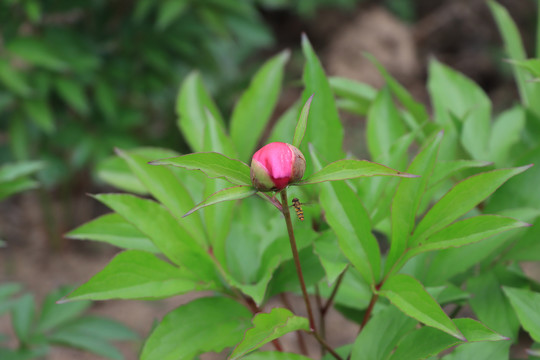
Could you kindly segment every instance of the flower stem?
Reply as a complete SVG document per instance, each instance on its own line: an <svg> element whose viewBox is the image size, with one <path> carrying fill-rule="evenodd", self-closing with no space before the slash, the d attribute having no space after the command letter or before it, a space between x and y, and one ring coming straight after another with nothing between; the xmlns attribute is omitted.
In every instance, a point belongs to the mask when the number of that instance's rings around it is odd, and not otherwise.
<svg viewBox="0 0 540 360"><path fill-rule="evenodd" d="M300 262L292 223L288 204L287 191L285 188L281 193L282 205L282 211L284 215L287 227L290 243L294 261L302 292L308 315L309 322L311 330L317 338L316 328L311 305L307 292L303 275Z"/></svg>

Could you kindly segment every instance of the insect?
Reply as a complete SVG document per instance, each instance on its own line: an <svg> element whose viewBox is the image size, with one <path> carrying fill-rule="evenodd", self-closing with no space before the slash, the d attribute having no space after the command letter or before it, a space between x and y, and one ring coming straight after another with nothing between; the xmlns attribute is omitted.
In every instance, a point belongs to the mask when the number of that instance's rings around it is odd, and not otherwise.
<svg viewBox="0 0 540 360"><path fill-rule="evenodd" d="M304 216L300 201L299 200L298 198L293 198L292 200L292 204L296 212L297 216L300 221L304 221Z"/></svg>

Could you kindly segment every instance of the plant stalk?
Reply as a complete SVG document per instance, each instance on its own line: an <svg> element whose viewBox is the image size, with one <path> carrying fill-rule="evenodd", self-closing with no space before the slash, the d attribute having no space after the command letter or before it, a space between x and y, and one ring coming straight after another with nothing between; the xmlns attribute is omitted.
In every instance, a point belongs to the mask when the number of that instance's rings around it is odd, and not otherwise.
<svg viewBox="0 0 540 360"><path fill-rule="evenodd" d="M306 356L308 356L308 351L303 335L303 331L299 330L296 331L298 345L302 354ZM280 296L282 302L286 308L290 311L294 313L292 306L286 295L286 293L281 293Z"/></svg>
<svg viewBox="0 0 540 360"><path fill-rule="evenodd" d="M298 252L292 223L289 209L288 204L287 192L285 188L281 193L282 207L282 212L285 218L292 252L294 261L302 292L308 316L310 327L313 333L317 336L315 323L311 305L308 295L302 271Z"/></svg>

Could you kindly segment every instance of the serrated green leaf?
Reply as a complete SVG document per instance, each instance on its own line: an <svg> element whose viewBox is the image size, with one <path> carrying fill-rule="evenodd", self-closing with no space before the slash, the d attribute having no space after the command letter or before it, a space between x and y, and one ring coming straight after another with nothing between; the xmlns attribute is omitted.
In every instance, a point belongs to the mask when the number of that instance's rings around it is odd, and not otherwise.
<svg viewBox="0 0 540 360"><path fill-rule="evenodd" d="M523 327L536 342L540 342L540 294L527 289L522 289L507 287L503 287L504 292L509 299Z"/></svg>
<svg viewBox="0 0 540 360"><path fill-rule="evenodd" d="M204 130L206 122L206 108L211 112L214 118L224 126L224 122L215 104L204 87L200 75L196 72L192 72L186 78L182 84L177 100L176 107L176 111L178 118L177 123L184 137L192 150L197 152L204 151Z"/></svg>
<svg viewBox="0 0 540 360"><path fill-rule="evenodd" d="M406 171L421 175L421 178L412 180L402 179L399 184L393 199L391 211L392 230L391 241L391 247L386 262L386 268L385 272L388 273L392 267L398 260L407 248L411 232L414 228L415 224L417 211L435 165L443 134L439 133L426 143L413 160Z"/></svg>
<svg viewBox="0 0 540 360"><path fill-rule="evenodd" d="M259 140L267 124L270 119L278 99L283 79L284 66L290 56L290 51L286 50L281 53L268 60L258 71L253 77L247 90L242 94L235 107L231 116L230 131L231 137L237 148L241 160L248 161L252 155Z"/></svg>
<svg viewBox="0 0 540 360"><path fill-rule="evenodd" d="M419 243L469 211L492 193L511 177L521 173L531 167L531 165L515 168L503 169L491 171L472 176L462 181L456 185L440 200L432 207L420 222L414 231L413 240L414 243Z"/></svg>
<svg viewBox="0 0 540 360"><path fill-rule="evenodd" d="M381 295L386 297L397 307L406 314L427 325L438 329L445 332L458 339L465 340L463 335L452 321L444 312L435 300L425 289L419 281L410 276L402 274L397 274L390 277L383 285L380 291Z"/></svg>
<svg viewBox="0 0 540 360"><path fill-rule="evenodd" d="M152 253L159 253L160 251L152 242L149 238L142 233L135 227L118 214L113 213L102 216L80 226L64 235L66 238L82 240L89 240L105 242L118 247L125 249L146 251Z"/></svg>
<svg viewBox="0 0 540 360"><path fill-rule="evenodd" d="M260 313L255 316L253 320L253 327L247 331L243 340L234 350L230 356L230 360L240 359L245 355L259 348L265 344L290 332L299 330L310 331L309 323L306 318L296 316L287 309L279 308L274 308L269 314Z"/></svg>
<svg viewBox="0 0 540 360"><path fill-rule="evenodd" d="M166 207L170 210L173 215L179 220L187 211L195 206L195 204L189 192L179 178L172 172L170 168L158 166L153 166L149 165L145 157L133 153L117 150L117 152L126 162L132 171L151 194ZM205 229L201 217L199 215L181 220L182 224L190 233L200 245L206 247L208 242L206 238Z"/></svg>
<svg viewBox="0 0 540 360"><path fill-rule="evenodd" d="M258 191L251 186L236 186L221 190L215 193L210 196L186 213L183 217L185 217L191 214L204 207L216 204L222 202L226 201L241 200L254 194Z"/></svg>
<svg viewBox="0 0 540 360"><path fill-rule="evenodd" d="M191 170L199 170L206 174L209 178L222 178L236 185L251 185L250 168L243 162L229 158L221 154L213 152L205 152L203 153L195 153L173 158L151 161L150 165L170 165L185 168Z"/></svg>
<svg viewBox="0 0 540 360"><path fill-rule="evenodd" d="M130 195L118 194L104 194L94 196L127 220L139 230L150 238L156 247L174 263L181 265L194 274L201 280L207 282L217 281L217 276L215 266L209 254L198 244L178 221L164 208L155 202Z"/></svg>
<svg viewBox="0 0 540 360"><path fill-rule="evenodd" d="M155 329L145 343L141 356L141 360L153 360L157 359L164 360L191 359L200 353L209 352L221 352L224 348L232 346L241 341L244 332L249 326L251 314L246 308L231 299L222 297L208 297L198 299L181 306L167 314Z"/></svg>
<svg viewBox="0 0 540 360"><path fill-rule="evenodd" d="M87 282L79 287L67 296L66 300L87 300L128 299L162 298L207 288L206 284L202 284L186 269L179 269L161 260L152 254L136 250L129 250L119 254L101 271L95 275Z"/></svg>
<svg viewBox="0 0 540 360"><path fill-rule="evenodd" d="M302 185L332 181L336 181L356 178L360 177L383 176L395 176L408 178L419 176L398 171L377 163L375 163L365 160L344 159L336 161L324 167L319 171L311 175L299 183Z"/></svg>

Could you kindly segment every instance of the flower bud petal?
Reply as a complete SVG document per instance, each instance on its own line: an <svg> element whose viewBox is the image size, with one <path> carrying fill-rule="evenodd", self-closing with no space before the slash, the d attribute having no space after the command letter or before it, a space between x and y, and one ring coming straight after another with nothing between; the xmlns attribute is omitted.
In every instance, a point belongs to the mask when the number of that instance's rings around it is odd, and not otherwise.
<svg viewBox="0 0 540 360"><path fill-rule="evenodd" d="M278 142L268 144L257 151L253 156L251 166L251 177L254 187L261 191L281 190L288 185L301 179L305 170L305 159L302 153L295 147L289 144Z"/></svg>

